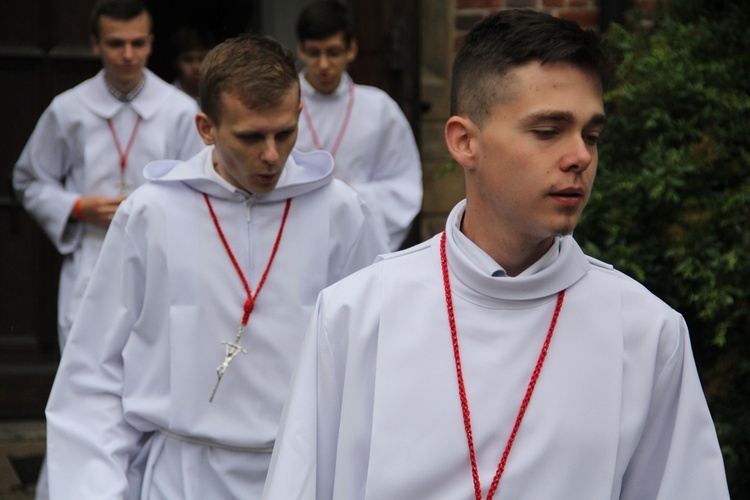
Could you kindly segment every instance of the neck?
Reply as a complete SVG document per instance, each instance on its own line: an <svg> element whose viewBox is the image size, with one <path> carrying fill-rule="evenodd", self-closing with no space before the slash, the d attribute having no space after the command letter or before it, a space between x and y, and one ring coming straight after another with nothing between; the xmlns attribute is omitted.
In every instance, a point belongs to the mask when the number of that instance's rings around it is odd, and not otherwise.
<svg viewBox="0 0 750 500"><path fill-rule="evenodd" d="M137 88L143 79L143 73L140 74L139 78L131 82L126 83L114 81L109 75L109 74L105 72L104 77L107 83L113 88L119 92L124 94L128 94Z"/></svg>
<svg viewBox="0 0 750 500"><path fill-rule="evenodd" d="M315 86L315 82L310 79L308 71L304 76L305 80L309 83L316 92L323 95L330 95L334 94L341 84L343 80L343 76L339 80L332 88L331 90L320 89Z"/></svg>
<svg viewBox="0 0 750 500"><path fill-rule="evenodd" d="M463 233L503 268L508 276L513 277L517 276L536 262L548 251L555 240L555 236L550 236L543 239L532 239L492 225L481 223L477 217L472 217L467 206L467 211L464 215L460 228Z"/></svg>

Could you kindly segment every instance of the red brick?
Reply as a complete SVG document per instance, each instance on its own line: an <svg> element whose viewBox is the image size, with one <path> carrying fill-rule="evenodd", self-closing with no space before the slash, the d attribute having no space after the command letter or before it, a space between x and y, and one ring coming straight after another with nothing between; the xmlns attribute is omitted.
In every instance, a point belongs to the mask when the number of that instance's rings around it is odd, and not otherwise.
<svg viewBox="0 0 750 500"><path fill-rule="evenodd" d="M457 5L457 9L470 8L485 8L496 7L500 4L500 0L457 0L456 7Z"/></svg>
<svg viewBox="0 0 750 500"><path fill-rule="evenodd" d="M536 3L535 0L505 0L505 8L534 8Z"/></svg>
<svg viewBox="0 0 750 500"><path fill-rule="evenodd" d="M485 15L474 13L471 14L457 15L455 21L455 28L459 31L468 31L476 24L484 18L486 14Z"/></svg>
<svg viewBox="0 0 750 500"><path fill-rule="evenodd" d="M598 27L599 19L598 11L594 10L563 10L558 13L558 17L575 21L583 28L594 28Z"/></svg>

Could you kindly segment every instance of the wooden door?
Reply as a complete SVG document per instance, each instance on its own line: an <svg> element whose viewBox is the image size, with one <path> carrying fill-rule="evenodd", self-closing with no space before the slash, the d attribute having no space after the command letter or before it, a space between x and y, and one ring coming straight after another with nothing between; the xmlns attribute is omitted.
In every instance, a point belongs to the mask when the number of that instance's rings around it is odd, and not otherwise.
<svg viewBox="0 0 750 500"><path fill-rule="evenodd" d="M56 94L95 74L99 67L88 46L88 14L94 0L26 0L0 3L0 95L4 96L3 102L5 117L0 123L0 136L4 139L0 152L0 305L0 418L41 416L57 363L56 296L60 257L41 231L15 200L11 187L12 168L42 111Z"/></svg>
<svg viewBox="0 0 750 500"><path fill-rule="evenodd" d="M0 93L3 97L5 119L0 122L0 137L4 138L0 152L0 418L41 418L59 358L57 343L56 306L60 257L36 224L24 211L13 195L11 184L12 169L40 115L55 95L94 75L100 68L100 63L91 53L88 40L90 11L96 0L25 0L0 2ZM361 54L351 69L355 81L380 87L388 92L401 106L416 132L419 121L418 70L418 0L383 1L351 0L350 5L353 11ZM145 0L154 20L155 43L148 67L170 82L173 72L168 42L171 33L182 24L203 24L213 32L217 41L247 31L277 35L262 28L264 9L279 9L271 0ZM296 21L290 12L289 24Z"/></svg>
<svg viewBox="0 0 750 500"><path fill-rule="evenodd" d="M350 0L349 4L353 15L355 35L359 43L359 52L357 58L349 68L354 82L376 86L384 90L398 103L411 125L419 146L420 130L420 120L423 109L420 93L420 21L419 0ZM407 247L419 242L419 215L403 245Z"/></svg>
<svg viewBox="0 0 750 500"><path fill-rule="evenodd" d="M3 139L0 158L0 418L30 418L43 416L43 411L59 358L57 338L57 285L61 259L52 245L14 197L11 184L12 169L39 117L55 95L94 75L100 68L100 63L91 53L89 42L89 15L96 0L24 0L0 2L0 93L3 97L5 119L0 122L0 135ZM210 3L204 0L147 1L147 5L153 16L156 39L149 67L162 77L171 81L172 66L168 44L169 34L182 23L202 23L211 29L219 40L249 30L256 30L258 2L250 1L217 0Z"/></svg>

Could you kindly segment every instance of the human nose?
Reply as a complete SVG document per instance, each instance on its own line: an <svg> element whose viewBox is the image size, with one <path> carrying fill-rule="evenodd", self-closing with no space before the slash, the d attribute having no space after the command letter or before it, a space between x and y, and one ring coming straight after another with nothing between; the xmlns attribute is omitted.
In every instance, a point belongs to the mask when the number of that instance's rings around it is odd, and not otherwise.
<svg viewBox="0 0 750 500"><path fill-rule="evenodd" d="M328 52L321 52L321 53L318 58L318 66L325 69L326 68L330 66L331 61L330 56L326 53Z"/></svg>
<svg viewBox="0 0 750 500"><path fill-rule="evenodd" d="M586 170L592 163L596 155L597 150L596 145L591 145L586 142L583 137L576 137L571 140L562 162L562 168L565 170L573 170L581 172Z"/></svg>
<svg viewBox="0 0 750 500"><path fill-rule="evenodd" d="M123 47L123 58L127 60L128 60L132 59L134 52L134 50L131 44L127 43L125 43Z"/></svg>
<svg viewBox="0 0 750 500"><path fill-rule="evenodd" d="M272 164L278 161L280 157L278 151L278 147L276 142L273 138L267 140L263 151L261 157L262 161L266 163Z"/></svg>

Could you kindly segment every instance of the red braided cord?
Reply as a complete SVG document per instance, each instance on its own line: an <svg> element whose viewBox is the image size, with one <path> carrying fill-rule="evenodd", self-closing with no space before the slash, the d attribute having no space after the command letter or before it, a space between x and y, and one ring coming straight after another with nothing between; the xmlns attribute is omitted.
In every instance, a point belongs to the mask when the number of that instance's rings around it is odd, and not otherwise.
<svg viewBox="0 0 750 500"><path fill-rule="evenodd" d="M354 84L352 83L349 90L349 97L345 114L337 136L329 152L331 156L335 156L348 125L350 119L354 101ZM303 102L303 114L310 130L314 143L317 149L324 149L319 140L307 108Z"/></svg>
<svg viewBox="0 0 750 500"><path fill-rule="evenodd" d="M255 300L260 292L265 282L277 252L290 208L291 198L286 200L285 208L279 230L268 262L254 295L252 293L244 274L235 257L222 230L209 198L207 194L203 193L203 195L216 229L231 261L234 266L236 271L240 278L247 295L247 299L243 307L242 325L245 326L254 307Z"/></svg>
<svg viewBox="0 0 750 500"><path fill-rule="evenodd" d="M115 128L111 119L107 119L108 124L115 142L120 158L121 175L124 175L127 165L127 159L137 133L140 124L142 120L140 116L138 116L126 148L123 153Z"/></svg>
<svg viewBox="0 0 750 500"><path fill-rule="evenodd" d="M481 484L479 477L470 418L470 414L461 365L459 348L446 254L446 233L443 232L440 244L441 263L449 322L451 331L459 393L468 445L476 500L482 500ZM544 362L563 302L565 289L558 294L556 306L547 335L518 413L511 433L487 495L487 500L491 500L493 498L506 465L509 454L514 442L532 395Z"/></svg>

